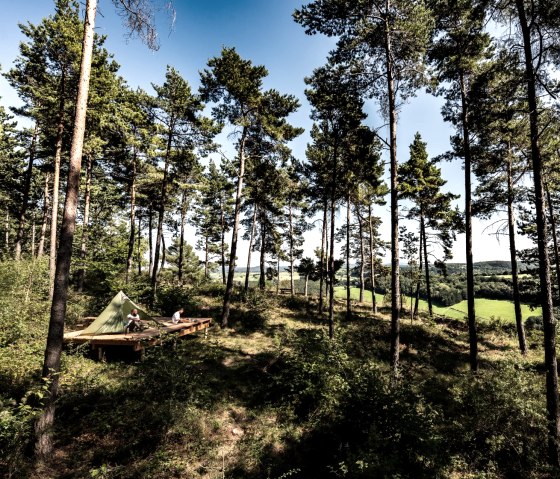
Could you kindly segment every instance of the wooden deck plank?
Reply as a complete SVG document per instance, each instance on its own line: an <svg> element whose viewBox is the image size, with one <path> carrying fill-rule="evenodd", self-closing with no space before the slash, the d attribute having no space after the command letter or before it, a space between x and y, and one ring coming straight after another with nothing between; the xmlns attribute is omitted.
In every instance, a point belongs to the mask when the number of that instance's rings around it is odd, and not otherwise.
<svg viewBox="0 0 560 479"><path fill-rule="evenodd" d="M194 333L201 330L207 329L211 323L211 318L198 318L194 321L183 322L175 324L172 323L170 318L155 318L160 325L159 327L152 327L140 332L127 334L123 333L98 335L87 335L81 336L81 331L75 331L64 333L64 343L79 344L89 343L95 348L102 346L125 346L132 347L137 351L149 346L156 344L164 334L175 334L179 337Z"/></svg>

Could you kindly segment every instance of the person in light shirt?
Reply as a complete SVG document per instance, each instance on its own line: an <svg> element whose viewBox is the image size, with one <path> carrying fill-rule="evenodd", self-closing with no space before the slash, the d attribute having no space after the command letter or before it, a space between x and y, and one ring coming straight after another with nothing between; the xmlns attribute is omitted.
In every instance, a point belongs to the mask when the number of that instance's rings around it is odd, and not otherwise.
<svg viewBox="0 0 560 479"><path fill-rule="evenodd" d="M181 308L173 314L172 319L172 323L175 324L176 324L183 321L181 319L181 314L185 311L183 310L185 309Z"/></svg>
<svg viewBox="0 0 560 479"><path fill-rule="evenodd" d="M125 333L126 333L141 329L140 324L140 317L138 313L137 309L132 309L130 313L130 314L127 315L127 323L125 326Z"/></svg>

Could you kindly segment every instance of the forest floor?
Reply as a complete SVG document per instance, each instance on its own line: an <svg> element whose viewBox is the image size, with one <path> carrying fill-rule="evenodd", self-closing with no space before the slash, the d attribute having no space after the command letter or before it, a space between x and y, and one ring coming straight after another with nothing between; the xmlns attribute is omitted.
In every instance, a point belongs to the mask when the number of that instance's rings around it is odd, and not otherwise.
<svg viewBox="0 0 560 479"><path fill-rule="evenodd" d="M170 339L163 346L149 349L142 361L117 352L102 363L88 358L83 347L65 354L55 434L56 453L49 468L37 470L26 459L30 450L19 451L17 471L6 465L6 477L55 478L232 478L409 477L553 477L542 462L544 451L544 387L542 337L538 331L529 334L529 353L523 358L517 350L515 330L509 325L481 325L479 332L480 373L474 378L468 370L468 332L464 321L441 318L402 319L400 352L402 373L398 386L391 382L389 372L390 317L384 308L373 317L369 305L354 303L352 318L345 319L342 301L336 301L335 340L328 341L326 320L315 312L317 304L298 298L254 294L247 302L233 305L230 328L221 330L215 323L206 340L201 336L180 340ZM198 296L198 303L217 318L220 307L220 296Z"/></svg>

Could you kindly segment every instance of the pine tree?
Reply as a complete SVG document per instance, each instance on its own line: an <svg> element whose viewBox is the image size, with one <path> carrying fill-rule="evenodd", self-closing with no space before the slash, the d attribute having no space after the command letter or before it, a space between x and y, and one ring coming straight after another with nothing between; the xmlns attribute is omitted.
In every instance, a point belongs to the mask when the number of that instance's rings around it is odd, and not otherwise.
<svg viewBox="0 0 560 479"><path fill-rule="evenodd" d="M472 94L472 86L481 69L481 63L491 55L490 38L484 30L486 23L486 15L485 2L476 0L463 0L456 2L443 0L434 2L434 10L437 14L437 39L431 47L430 57L435 69L436 80L445 85L435 91L447 100L443 112L445 120L450 122L457 128L457 138L454 145L453 155L464 160L465 183L465 208L464 212L466 241L467 287L468 318L470 353L470 366L472 371L478 370L478 345L476 325L474 279L472 244L472 198L471 173L473 160L471 127L472 115L472 106L477 103Z"/></svg>
<svg viewBox="0 0 560 479"><path fill-rule="evenodd" d="M157 228L155 240L154 259L151 274L152 300L155 298L161 246L163 235L164 220L170 182L169 175L175 170L180 168L190 156L190 152L196 149L207 149L209 141L216 131L210 121L203 118L200 113L204 107L202 102L198 95L192 93L189 85L174 68L168 66L165 81L162 86L152 85L157 95L152 113L160 126L160 136L162 145L160 157L163 164L163 174L159 198Z"/></svg>
<svg viewBox="0 0 560 479"><path fill-rule="evenodd" d="M234 48L224 48L220 57L211 58L208 63L209 68L201 73L201 93L203 98L214 103L213 114L217 122L226 122L241 129L237 147L237 160L238 164L237 181L229 267L223 306L221 326L226 328L228 324L237 250L238 233L241 216L246 157L246 148L251 128L262 128L262 133L270 139L280 142L288 141L301 132L288 124L285 118L299 107L298 101L292 95L282 95L274 90L262 92L262 80L268 73L264 66L253 66L251 62L242 59Z"/></svg>
<svg viewBox="0 0 560 479"><path fill-rule="evenodd" d="M394 377L398 374L399 351L399 279L398 220L397 163L397 114L399 106L399 98L404 99L414 94L422 80L423 57L432 26L431 14L422 1L392 0L378 3L366 1L340 0L323 0L310 3L294 13L295 20L303 25L309 34L318 33L339 37L336 49L331 56L333 60L346 66L352 77L360 78L362 87L365 93L378 99L389 126L389 147L391 171L391 236L392 290L391 363Z"/></svg>
<svg viewBox="0 0 560 479"><path fill-rule="evenodd" d="M430 316L433 316L430 276L429 260L432 253L429 249L430 243L436 243L443 251L443 261L451 259L451 245L455 237L455 231L461 228L461 218L457 211L451 208L451 201L460 197L451 193L442 193L440 188L447 183L441 176L441 170L436 165L436 161L429 161L425 143L421 139L420 133L416 133L414 140L410 147L410 159L399 167L399 185L401 198L411 200L415 206L409 209L407 217L411 219L417 219L419 223L420 254L418 258L422 258L425 271L426 289Z"/></svg>

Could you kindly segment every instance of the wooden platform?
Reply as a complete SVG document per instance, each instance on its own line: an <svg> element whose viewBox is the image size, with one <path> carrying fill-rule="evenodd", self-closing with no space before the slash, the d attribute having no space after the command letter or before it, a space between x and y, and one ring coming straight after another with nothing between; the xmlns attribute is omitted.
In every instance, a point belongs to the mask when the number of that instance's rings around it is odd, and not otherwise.
<svg viewBox="0 0 560 479"><path fill-rule="evenodd" d="M90 344L93 350L98 352L100 359L103 355L103 347L108 346L116 346L129 347L136 351L143 351L146 347L153 346L161 342L163 336L167 334L173 334L179 337L195 333L204 329L205 336L211 323L211 318L199 318L184 320L181 323L173 324L170 318L154 318L159 324L159 326L153 326L140 332L111 334L91 335L85 335L81 336L81 331L73 331L64 334L64 342L68 344Z"/></svg>

